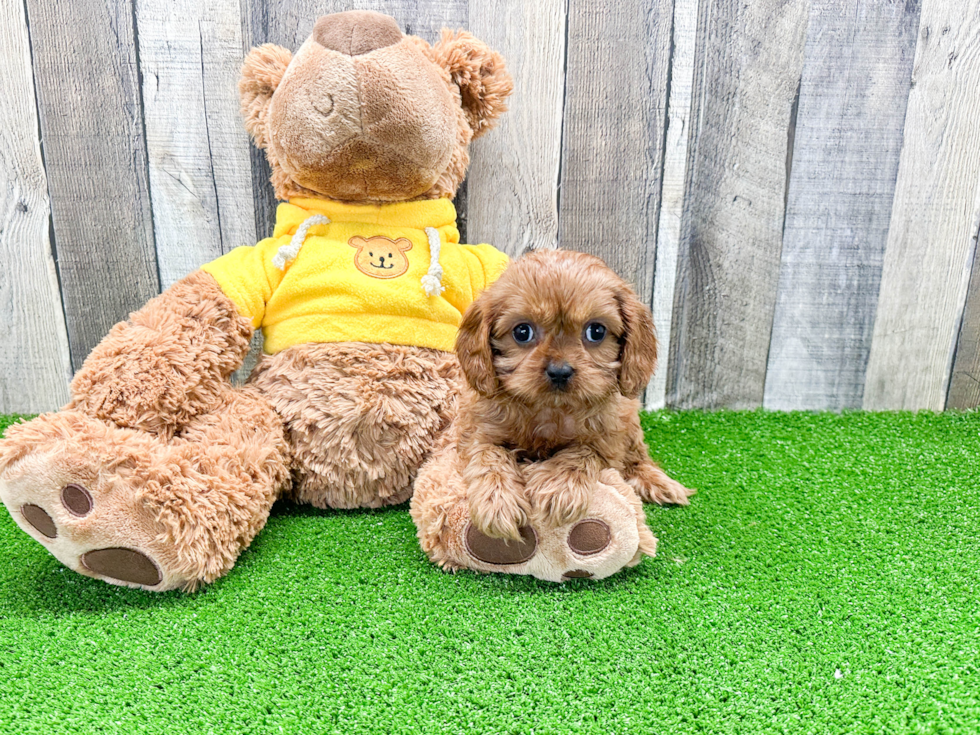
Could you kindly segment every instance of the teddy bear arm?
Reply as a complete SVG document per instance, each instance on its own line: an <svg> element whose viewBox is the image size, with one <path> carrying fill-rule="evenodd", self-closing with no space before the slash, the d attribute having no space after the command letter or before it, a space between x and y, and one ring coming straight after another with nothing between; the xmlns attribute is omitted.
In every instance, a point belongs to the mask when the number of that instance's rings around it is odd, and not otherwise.
<svg viewBox="0 0 980 735"><path fill-rule="evenodd" d="M224 295L213 276L199 270L177 282L130 316L129 320L118 323L88 357L70 385L73 397L68 407L123 427L140 429L169 437L191 418L214 408L230 374L242 364L248 351L253 328L249 319L240 316L233 302Z"/></svg>

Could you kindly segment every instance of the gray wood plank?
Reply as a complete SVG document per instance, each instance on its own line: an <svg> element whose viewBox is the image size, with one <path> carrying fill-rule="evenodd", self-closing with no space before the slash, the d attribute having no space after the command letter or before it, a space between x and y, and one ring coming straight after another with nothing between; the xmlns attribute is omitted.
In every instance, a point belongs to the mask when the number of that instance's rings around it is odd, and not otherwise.
<svg viewBox="0 0 980 735"><path fill-rule="evenodd" d="M755 407L762 403L769 340L776 297L792 109L800 82L808 7L806 0L761 0L752 4L724 0L708 0L702 4L698 27L687 195L683 217L668 375L667 404L676 407Z"/></svg>
<svg viewBox="0 0 980 735"><path fill-rule="evenodd" d="M885 3L875 0L813 0L808 29L783 240L779 284L766 378L764 406L777 410L857 408L862 404L864 383L901 146L919 16L919 2Z"/></svg>
<svg viewBox="0 0 980 735"><path fill-rule="evenodd" d="M977 244L980 237L980 220L974 229L973 244L973 265L959 332L947 399L946 408L961 410L977 408L980 404L980 253L978 253Z"/></svg>
<svg viewBox="0 0 980 735"><path fill-rule="evenodd" d="M136 7L153 217L161 286L165 287L234 247L256 243L249 140L240 116L237 83L245 52L239 3L190 0L136 0Z"/></svg>
<svg viewBox="0 0 980 735"><path fill-rule="evenodd" d="M649 410L657 410L665 407L669 355L679 247L687 178L689 132L698 18L698 0L675 0L672 28L667 127L664 145L661 195L655 261L652 308L660 348L659 365L646 390L645 407Z"/></svg>
<svg viewBox="0 0 980 735"><path fill-rule="evenodd" d="M482 0L470 4L469 26L472 32L502 54L514 79L514 93L509 102L509 110L501 119L497 128L474 143L468 183L468 215L469 239L476 242L489 242L511 255L518 255L528 247L555 247L558 239L558 186L560 163L564 73L566 0L538 0L532 3L512 3L499 0Z"/></svg>
<svg viewBox="0 0 980 735"><path fill-rule="evenodd" d="M956 0L923 0L919 35L905 125L904 138L872 340L863 406L870 410L919 409L943 410L946 401L955 347L968 291L980 194L980 5Z"/></svg>
<svg viewBox="0 0 980 735"><path fill-rule="evenodd" d="M624 0L614 5L575 0L568 5L568 20L561 176L559 192L559 244L564 248L596 254L634 286L643 302L651 305L661 185L672 14L672 0Z"/></svg>
<svg viewBox="0 0 980 735"><path fill-rule="evenodd" d="M2 3L0 10L0 98L4 101L0 108L0 263L0 308L5 316L0 325L0 413L32 413L57 409L69 399L68 384L71 374L67 334L49 235L50 211L38 133L38 123L27 27L23 4Z"/></svg>
<svg viewBox="0 0 980 735"><path fill-rule="evenodd" d="M28 15L45 162L52 205L53 228L73 365L77 367L113 325L159 292L147 178L147 165L133 24L133 7L128 0L72 0L68 2L27 1Z"/></svg>
<svg viewBox="0 0 980 735"><path fill-rule="evenodd" d="M442 27L457 29L467 27L467 0L361 0L354 5L346 0L245 0L243 7L246 44L249 48L269 41L296 51L309 35L317 18L321 15L355 9L381 12L394 17L404 32L421 37L431 43L437 41ZM252 155L253 169L252 182L256 197L256 230L260 238L272 233L274 223L275 199L269 179L271 173L261 151L254 151ZM456 201L457 209L461 209L461 202ZM465 212L461 212L461 219L465 218Z"/></svg>

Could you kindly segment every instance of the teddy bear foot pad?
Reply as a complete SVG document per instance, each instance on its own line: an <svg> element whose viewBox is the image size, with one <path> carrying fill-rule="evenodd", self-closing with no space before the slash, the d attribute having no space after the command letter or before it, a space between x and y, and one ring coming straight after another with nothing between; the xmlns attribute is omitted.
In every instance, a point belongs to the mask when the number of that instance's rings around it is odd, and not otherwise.
<svg viewBox="0 0 980 735"><path fill-rule="evenodd" d="M446 560L448 568L470 568L478 571L530 575L550 582L563 582L573 579L604 579L622 568L638 563L642 554L654 555L657 541L643 524L642 539L633 503L611 484L599 483L585 519L550 529L535 523L522 527L520 540L506 540L489 537L480 531L469 519L468 505L461 503L449 513L445 538Z"/></svg>
<svg viewBox="0 0 980 735"><path fill-rule="evenodd" d="M78 554L77 549L61 548L62 553L77 558L79 564L94 575L110 581L152 588L158 586L164 579L159 567L145 554L135 549L113 547L91 550ZM52 516L39 505L32 503L21 505L20 514L23 519L36 533L32 535L47 547L58 540L58 527ZM84 518L94 510L94 502L88 490L77 484L71 483L62 488L60 495L61 504L73 517ZM30 533L22 522L20 526ZM62 546L74 546L69 539L69 544Z"/></svg>
<svg viewBox="0 0 980 735"><path fill-rule="evenodd" d="M495 566L506 566L525 563L531 560L538 548L537 533L529 526L524 526L519 529L521 541L508 541L490 537L483 533L474 525L469 523L465 533L465 549L470 556L482 563ZM565 542L570 550L575 556L584 560L588 557L601 553L612 543L613 537L609 526L604 521L596 519L586 519L573 525L567 535ZM562 579L594 578L595 572L584 569L577 568L568 570L561 575Z"/></svg>
<svg viewBox="0 0 980 735"><path fill-rule="evenodd" d="M39 478L67 474L55 457L38 454L22 459L0 482L0 497L19 526L47 549L56 558L74 571L118 585L157 590L181 586L186 581L165 573L150 551L155 539L151 519L143 518L112 492L97 481L90 486L77 482L52 482L40 487Z"/></svg>
<svg viewBox="0 0 980 735"><path fill-rule="evenodd" d="M96 420L70 412L48 414L8 430L7 442L18 457L0 472L0 498L17 524L58 560L76 572L117 585L158 591L188 586L189 577L179 571L179 555L174 541L167 541L158 519L159 507L146 501L147 487L159 479L146 477L134 469L140 458L154 453L153 439L138 432L110 427ZM84 437L83 441L69 439L70 433Z"/></svg>

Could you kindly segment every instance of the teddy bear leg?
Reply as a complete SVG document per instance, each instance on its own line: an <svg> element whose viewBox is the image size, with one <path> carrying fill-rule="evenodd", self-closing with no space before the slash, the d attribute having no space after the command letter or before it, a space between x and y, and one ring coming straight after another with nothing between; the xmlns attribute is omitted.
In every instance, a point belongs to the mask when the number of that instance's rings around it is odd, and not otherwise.
<svg viewBox="0 0 980 735"><path fill-rule="evenodd" d="M82 574L114 584L157 591L179 588L191 590L224 574L264 524L273 501L288 475L281 423L262 398L229 389L215 412L197 417L170 443L146 432L112 426L75 410L44 415L27 423L10 427L0 449L0 498L18 525L68 567Z"/></svg>
<svg viewBox="0 0 980 735"><path fill-rule="evenodd" d="M453 354L429 349L382 344L337 343L296 346L262 359L248 381L270 401L283 420L291 447L293 484L289 498L321 508L373 508L403 503L410 498L416 473L452 420L458 388L458 362Z"/></svg>
<svg viewBox="0 0 980 735"><path fill-rule="evenodd" d="M485 535L471 523L465 487L458 471L455 448L450 446L437 453L419 472L411 505L411 513L422 549L433 563L449 571L465 568L479 571L530 575L543 580L559 582L574 578L602 579L627 566L634 566L645 555L654 556L657 541L646 525L642 504L630 486L613 469L604 473L594 493L586 517L579 521L550 529L536 523L521 528L521 542L495 539Z"/></svg>

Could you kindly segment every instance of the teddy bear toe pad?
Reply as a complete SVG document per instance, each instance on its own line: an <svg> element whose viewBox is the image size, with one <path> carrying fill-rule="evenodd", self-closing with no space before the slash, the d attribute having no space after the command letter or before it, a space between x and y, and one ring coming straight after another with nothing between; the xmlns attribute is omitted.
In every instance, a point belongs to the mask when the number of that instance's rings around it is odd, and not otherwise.
<svg viewBox="0 0 980 735"><path fill-rule="evenodd" d="M35 504L26 504L21 507L21 513L26 521L39 533L48 539L53 539L57 537L57 528L55 522L47 512L42 508Z"/></svg>

